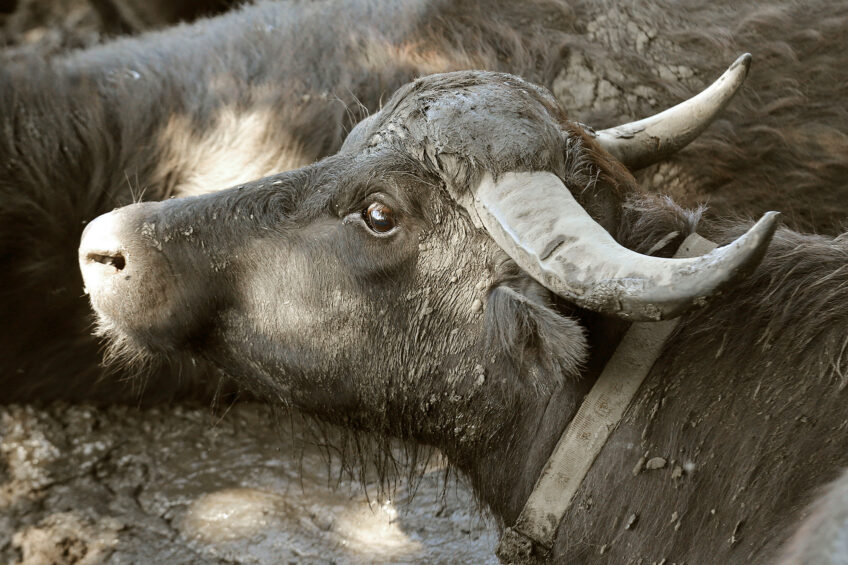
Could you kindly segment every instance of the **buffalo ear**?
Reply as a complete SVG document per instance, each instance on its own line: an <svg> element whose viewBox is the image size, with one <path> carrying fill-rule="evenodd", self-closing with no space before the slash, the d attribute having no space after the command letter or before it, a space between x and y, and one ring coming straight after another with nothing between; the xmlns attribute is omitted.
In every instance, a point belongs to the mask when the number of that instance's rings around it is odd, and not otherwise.
<svg viewBox="0 0 848 565"><path fill-rule="evenodd" d="M561 385L566 378L577 378L587 355L587 340L581 325L574 319L560 314L550 305L550 292L524 273L519 276L512 276L509 280L495 284L489 291L486 309L486 341L490 356L522 369L520 373L532 380L528 383L540 392L548 392Z"/></svg>

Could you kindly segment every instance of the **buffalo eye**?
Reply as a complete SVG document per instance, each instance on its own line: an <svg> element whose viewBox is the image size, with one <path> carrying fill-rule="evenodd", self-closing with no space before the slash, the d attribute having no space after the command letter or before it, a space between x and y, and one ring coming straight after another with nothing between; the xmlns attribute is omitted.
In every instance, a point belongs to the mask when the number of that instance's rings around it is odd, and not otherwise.
<svg viewBox="0 0 848 565"><path fill-rule="evenodd" d="M384 234L389 232L396 227L396 222L393 211L387 206L378 202L374 202L363 212L364 220L371 230L379 234Z"/></svg>

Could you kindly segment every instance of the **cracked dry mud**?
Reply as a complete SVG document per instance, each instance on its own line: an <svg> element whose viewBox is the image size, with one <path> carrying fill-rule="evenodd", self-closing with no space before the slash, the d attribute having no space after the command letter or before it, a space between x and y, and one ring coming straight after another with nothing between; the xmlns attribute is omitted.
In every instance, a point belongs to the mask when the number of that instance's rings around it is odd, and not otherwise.
<svg viewBox="0 0 848 565"><path fill-rule="evenodd" d="M143 409L120 407L101 409L86 406L56 405L41 410L30 406L0 406L0 562L25 564L166 563L420 563L495 563L493 553L497 535L494 526L479 515L469 491L450 482L444 490L443 472L436 465L425 474L412 501L404 483L396 489L393 500L378 500L376 481L366 480L369 501L358 480L337 480L338 463L328 466L325 452L308 439L309 431L303 424L287 422L274 426L275 417L266 406L246 403L232 407L223 418L212 414L208 406Z"/></svg>

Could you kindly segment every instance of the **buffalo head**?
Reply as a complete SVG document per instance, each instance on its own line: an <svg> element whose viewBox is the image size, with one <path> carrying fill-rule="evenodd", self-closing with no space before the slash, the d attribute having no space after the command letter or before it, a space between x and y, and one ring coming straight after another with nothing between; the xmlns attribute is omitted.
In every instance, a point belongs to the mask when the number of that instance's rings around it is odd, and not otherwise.
<svg viewBox="0 0 848 565"><path fill-rule="evenodd" d="M768 215L736 242L696 259L670 259L634 253L616 242L626 199L638 190L630 173L599 145L615 132L593 133L569 121L548 92L513 76L486 72L463 72L425 77L400 89L381 111L357 125L338 154L313 165L212 194L129 206L97 218L85 229L80 250L81 268L103 334L130 353L188 354L206 360L260 392L330 420L443 445L446 434L461 444L490 433L479 424L500 400L551 389L578 375L588 347L582 316L589 314L644 321L672 317L696 306L757 264L774 230L774 217ZM642 148L636 152L639 164L648 161Z"/></svg>

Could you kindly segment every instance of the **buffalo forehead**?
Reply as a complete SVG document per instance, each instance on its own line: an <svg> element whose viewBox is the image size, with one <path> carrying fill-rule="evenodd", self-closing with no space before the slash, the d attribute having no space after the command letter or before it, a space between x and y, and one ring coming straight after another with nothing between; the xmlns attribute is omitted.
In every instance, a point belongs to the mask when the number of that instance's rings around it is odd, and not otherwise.
<svg viewBox="0 0 848 565"><path fill-rule="evenodd" d="M524 158L530 158L556 147L562 142L562 133L548 107L557 107L550 95L543 90L511 75L483 72L457 72L426 77L414 83L412 88L399 91L377 118L371 118L363 125L368 132L355 131L354 142L365 142L370 149L391 145L415 150L427 146L436 155L444 154L455 155L481 165L514 164Z"/></svg>

